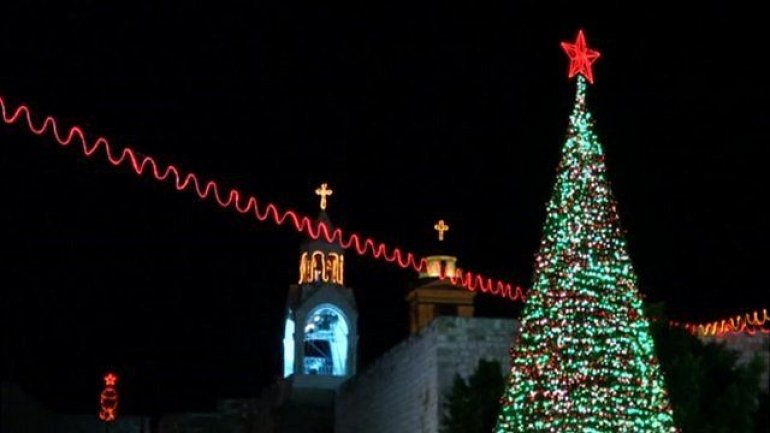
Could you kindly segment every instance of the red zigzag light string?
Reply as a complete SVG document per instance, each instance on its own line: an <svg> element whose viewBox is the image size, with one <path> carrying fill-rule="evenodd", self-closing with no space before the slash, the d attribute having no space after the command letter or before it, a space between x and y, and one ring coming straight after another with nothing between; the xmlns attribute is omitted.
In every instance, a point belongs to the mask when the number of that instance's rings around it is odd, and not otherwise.
<svg viewBox="0 0 770 433"><path fill-rule="evenodd" d="M20 119L24 119L29 130L37 135L44 135L49 132L61 146L70 146L74 140L80 140L82 152L89 157L95 156L101 149L110 164L117 167L128 162L131 169L139 176L143 176L148 170L154 179L160 182L171 180L178 191L192 190L202 199L213 199L220 207L233 209L242 214L252 213L259 222L271 221L280 226L289 220L296 231L315 239L322 238L329 242L338 244L347 249L352 249L362 256L368 255L418 272L428 268L425 258L417 259L413 253L390 247L371 238L363 238L357 234L347 234L337 227L330 232L326 224L313 222L309 217L300 215L292 210L282 210L272 202L261 206L254 195L245 195L233 188L224 196L218 183L212 180L201 181L195 173L189 172L185 173L172 164L163 166L150 156L141 155L128 146L117 152L106 138L98 137L90 143L84 131L78 126L70 127L66 135L60 134L57 119L47 115L41 124L35 125L29 107L23 104L14 109L10 115L4 98L0 95L0 109L3 121L9 125L19 123ZM756 312L704 324L695 324L670 321L670 325L683 328L695 335L704 336L721 336L743 333L754 336L757 332L770 334L766 326L770 321L767 311L763 310L761 316ZM524 291L521 287L458 269L450 279L452 283L473 291L479 291L515 301L525 301Z"/></svg>
<svg viewBox="0 0 770 433"><path fill-rule="evenodd" d="M723 337L738 334L746 334L752 336L758 333L766 334L770 334L770 316L765 308L761 312L757 311L724 319L706 323L687 323L675 321L669 321L670 326L682 328L694 335L702 337Z"/></svg>
<svg viewBox="0 0 770 433"><path fill-rule="evenodd" d="M331 231L325 224L313 222L309 217L300 215L292 210L282 210L273 203L262 204L252 195L246 195L233 187L226 194L215 180L202 181L194 172L184 172L172 164L165 165L159 163L152 157L143 155L128 146L118 150L103 136L89 142L81 126L71 126L66 134L61 135L57 120L51 116L47 116L37 127L29 107L23 104L12 110L8 109L4 98L0 95L0 106L3 121L7 124L23 123L21 119L25 120L29 130L37 135L51 134L59 144L66 147L78 140L81 144L81 150L87 157L93 157L101 151L112 166L128 165L137 175L142 176L148 173L158 182L171 181L178 192L192 189L201 199L213 199L220 207L233 209L242 214L253 214L256 219L262 222L271 221L280 226L289 221L296 230L314 239L322 238L329 242L338 244L363 256L371 256L418 272L427 268L425 259L416 259L414 254L356 234L348 234L337 228ZM525 299L524 291L521 287L458 269L450 281L471 291L479 291L515 301Z"/></svg>

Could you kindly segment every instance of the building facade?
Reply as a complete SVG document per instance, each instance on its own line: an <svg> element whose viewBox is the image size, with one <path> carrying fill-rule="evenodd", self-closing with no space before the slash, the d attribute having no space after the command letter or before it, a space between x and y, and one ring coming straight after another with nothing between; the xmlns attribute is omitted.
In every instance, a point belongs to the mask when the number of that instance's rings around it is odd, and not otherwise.
<svg viewBox="0 0 770 433"><path fill-rule="evenodd" d="M335 408L335 433L366 433L390 432L417 433L438 432L445 408L444 399L451 387L456 373L466 379L473 373L481 359L499 361L503 374L507 374L510 364L509 348L518 329L518 321L511 319L481 318L453 316L440 316L388 352L367 368L343 384L337 394Z"/></svg>

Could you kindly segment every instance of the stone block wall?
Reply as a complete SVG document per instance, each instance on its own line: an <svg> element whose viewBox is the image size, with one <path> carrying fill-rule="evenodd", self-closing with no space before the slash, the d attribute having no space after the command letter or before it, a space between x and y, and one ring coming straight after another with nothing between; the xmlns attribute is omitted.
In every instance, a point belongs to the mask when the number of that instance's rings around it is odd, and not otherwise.
<svg viewBox="0 0 770 433"><path fill-rule="evenodd" d="M764 363L764 371L760 380L760 388L764 391L768 391L768 381L770 378L770 334L758 332L754 335L743 334L733 334L721 337L700 337L703 342L714 342L723 344L729 349L738 353L738 362L744 364L750 362L755 355L760 357Z"/></svg>
<svg viewBox="0 0 770 433"><path fill-rule="evenodd" d="M511 319L496 319L465 317L438 317L431 324L392 349L363 371L342 385L338 393L335 406L336 423L335 428L336 433L371 433L388 432L419 433L438 432L442 413L445 393L450 389L455 373L467 378L475 369L480 359L497 360L506 375L510 366L509 350L519 323Z"/></svg>

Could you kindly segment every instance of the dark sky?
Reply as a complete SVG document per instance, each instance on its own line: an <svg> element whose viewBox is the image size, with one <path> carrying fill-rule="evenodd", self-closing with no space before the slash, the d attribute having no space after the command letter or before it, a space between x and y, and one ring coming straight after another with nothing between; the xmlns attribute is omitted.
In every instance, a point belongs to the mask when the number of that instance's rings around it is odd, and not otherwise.
<svg viewBox="0 0 770 433"><path fill-rule="evenodd" d="M101 0L51 8L40 2L5 2L0 8L0 94L13 103L27 102L36 110L155 156L307 214L318 211L313 189L324 180L336 190L328 210L335 224L423 254L431 252L434 220L448 220L452 245L464 267L527 286L574 94L559 43L585 27L589 45L601 51L589 97L643 293L652 301L665 301L674 318L703 321L760 307L766 287L769 234L766 215L769 107L766 24L761 12L704 5L675 17L668 6L590 8L574 2L569 8L538 11L521 2L469 7L374 6L289 5L215 2L212 6L105 6ZM0 125L3 377L21 383L29 393L57 410L95 412L101 374L108 368L119 372L125 413L209 409L219 397L253 396L280 371L280 328L288 285L296 280L299 236L288 228L259 223L163 185L55 145L50 137L37 138L21 127ZM384 263L348 254L347 279L359 300L362 358L365 363L402 339L408 330L404 294L414 275ZM481 314L515 314L517 304L479 297Z"/></svg>

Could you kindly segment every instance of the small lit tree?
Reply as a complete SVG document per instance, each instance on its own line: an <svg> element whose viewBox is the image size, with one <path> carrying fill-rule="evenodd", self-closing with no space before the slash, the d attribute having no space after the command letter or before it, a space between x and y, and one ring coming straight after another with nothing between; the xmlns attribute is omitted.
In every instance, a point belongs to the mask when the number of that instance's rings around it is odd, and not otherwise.
<svg viewBox="0 0 770 433"><path fill-rule="evenodd" d="M102 421L109 422L117 421L117 410L119 401L116 386L118 377L113 373L107 373L104 377L105 386L100 395L100 408L99 417Z"/></svg>

